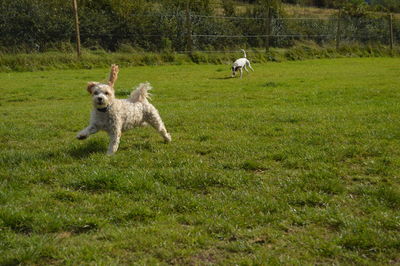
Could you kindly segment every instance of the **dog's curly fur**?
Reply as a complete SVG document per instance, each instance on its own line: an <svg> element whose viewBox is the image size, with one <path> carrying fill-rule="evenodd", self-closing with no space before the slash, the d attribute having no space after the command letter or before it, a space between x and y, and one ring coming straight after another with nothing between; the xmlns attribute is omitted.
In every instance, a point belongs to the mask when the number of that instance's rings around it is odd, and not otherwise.
<svg viewBox="0 0 400 266"><path fill-rule="evenodd" d="M128 99L116 99L113 87L117 78L119 69L117 65L112 65L108 84L104 84L96 82L89 82L87 88L88 92L92 95L93 108L91 115L89 126L78 133L77 138L84 139L100 130L106 131L110 137L110 142L107 153L110 155L116 152L118 148L122 132L131 128L149 124L155 128L164 139L166 143L171 141L171 136L167 131L163 122L156 108L148 101L149 97L148 90L152 89L149 83L142 83L133 91Z"/></svg>

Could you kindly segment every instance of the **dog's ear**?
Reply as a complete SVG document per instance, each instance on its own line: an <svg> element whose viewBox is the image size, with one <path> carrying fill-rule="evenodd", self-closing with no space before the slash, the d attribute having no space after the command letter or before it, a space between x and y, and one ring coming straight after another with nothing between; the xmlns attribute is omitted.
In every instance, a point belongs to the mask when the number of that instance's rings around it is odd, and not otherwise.
<svg viewBox="0 0 400 266"><path fill-rule="evenodd" d="M92 94L93 90L94 87L100 83L96 82L88 82L87 87L87 92L88 90L89 94Z"/></svg>
<svg viewBox="0 0 400 266"><path fill-rule="evenodd" d="M119 68L118 65L114 64L112 64L111 67L109 78L108 85L113 88L116 81L118 77Z"/></svg>

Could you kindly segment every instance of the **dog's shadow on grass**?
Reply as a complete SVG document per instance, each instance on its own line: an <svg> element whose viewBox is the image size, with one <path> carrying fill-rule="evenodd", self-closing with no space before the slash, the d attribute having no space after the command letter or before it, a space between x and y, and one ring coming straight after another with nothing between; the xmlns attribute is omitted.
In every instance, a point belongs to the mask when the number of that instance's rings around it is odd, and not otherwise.
<svg viewBox="0 0 400 266"><path fill-rule="evenodd" d="M236 77L227 76L229 77L222 77L210 78L216 80L222 80L233 79Z"/></svg>
<svg viewBox="0 0 400 266"><path fill-rule="evenodd" d="M107 148L103 141L97 140L89 140L80 145L77 145L69 149L68 152L72 157L77 158L83 158L95 153L106 153Z"/></svg>
<svg viewBox="0 0 400 266"><path fill-rule="evenodd" d="M106 154L108 145L104 141L98 140L88 140L84 143L80 143L69 149L67 152L70 156L78 159L87 157L93 154ZM135 143L129 146L124 145L120 146L119 150L127 150L132 149L136 150L141 151L155 152L156 150L154 146L149 142L143 143ZM159 141L163 144L164 142Z"/></svg>

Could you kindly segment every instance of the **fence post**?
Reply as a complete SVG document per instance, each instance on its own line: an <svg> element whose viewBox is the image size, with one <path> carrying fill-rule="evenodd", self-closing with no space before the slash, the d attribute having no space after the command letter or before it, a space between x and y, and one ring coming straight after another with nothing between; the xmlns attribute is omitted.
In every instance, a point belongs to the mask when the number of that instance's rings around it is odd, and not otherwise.
<svg viewBox="0 0 400 266"><path fill-rule="evenodd" d="M186 49L189 54L192 55L192 29L190 12L190 8L189 3L190 5L190 0L187 0L186 3L186 22L187 38Z"/></svg>
<svg viewBox="0 0 400 266"><path fill-rule="evenodd" d="M339 9L337 21L337 25L336 40L336 49L337 51L340 47L341 28L341 21L342 15L342 11L343 10Z"/></svg>
<svg viewBox="0 0 400 266"><path fill-rule="evenodd" d="M76 31L77 53L78 58L80 58L81 54L81 50L80 35L79 22L78 13L78 9L77 2L76 0L72 0L73 4L73 8L75 17L75 27Z"/></svg>
<svg viewBox="0 0 400 266"><path fill-rule="evenodd" d="M394 43L394 39L393 24L393 16L391 12L389 15L389 22L390 38L390 49L393 50Z"/></svg>
<svg viewBox="0 0 400 266"><path fill-rule="evenodd" d="M266 29L265 30L266 34L265 45L266 52L269 52L270 46L270 39L272 23L272 11L270 6L268 6L267 13L266 26L265 24Z"/></svg>

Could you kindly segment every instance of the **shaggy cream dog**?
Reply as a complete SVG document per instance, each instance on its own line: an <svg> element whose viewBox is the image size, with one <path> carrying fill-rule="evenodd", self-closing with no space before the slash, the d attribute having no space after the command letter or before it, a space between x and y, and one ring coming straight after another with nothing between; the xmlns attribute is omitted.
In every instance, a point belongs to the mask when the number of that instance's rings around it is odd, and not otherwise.
<svg viewBox="0 0 400 266"><path fill-rule="evenodd" d="M117 65L112 65L108 84L102 84L98 82L88 82L87 90L92 96L93 109L91 115L89 126L78 133L77 139L84 139L100 130L106 131L109 135L110 141L107 154L111 155L117 151L120 141L121 133L126 130L147 124L149 124L156 129L166 142L171 142L171 136L167 131L161 118L156 108L148 101L149 97L148 91L152 88L149 83L142 83L133 91L128 99L116 99L114 93L114 84L117 78L119 69Z"/></svg>

